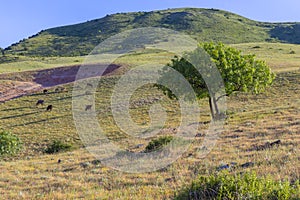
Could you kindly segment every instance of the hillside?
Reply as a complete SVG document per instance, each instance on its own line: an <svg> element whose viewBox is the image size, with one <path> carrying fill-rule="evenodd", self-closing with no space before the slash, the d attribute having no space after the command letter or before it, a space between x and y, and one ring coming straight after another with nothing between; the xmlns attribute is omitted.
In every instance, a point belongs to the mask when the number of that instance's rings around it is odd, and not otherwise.
<svg viewBox="0 0 300 200"><path fill-rule="evenodd" d="M299 110L300 72L279 73L274 84L266 93L257 95L249 94L236 94L228 98L228 111L229 117L226 121L224 130L213 150L205 157L198 157L197 152L202 145L206 134L199 134L188 151L174 163L163 169L149 173L127 173L109 168L82 147L82 144L75 126L72 111L72 84L64 85L64 92L55 92L57 86L49 89L49 93L44 95L42 91L0 104L1 115L0 125L4 130L8 130L20 137L24 147L20 153L14 157L1 161L0 168L2 174L0 182L0 193L3 199L150 199L197 199L195 198L175 198L181 191L189 195L196 190L186 191L186 186L192 185L192 180L198 180L199 175L204 176L217 176L223 171L237 176L253 170L261 177L270 177L275 180L289 180L292 184L299 180L300 120ZM119 76L104 76L95 93L95 107L98 121L113 141L122 148L135 152L142 152L152 138L131 137L120 129L115 122L110 108L111 94ZM157 103L162 105L168 116L166 123L160 135L169 134L178 127L180 113L176 101L168 99L150 85L145 85L135 92L130 103L130 112L133 120L139 124L146 124L150 121L149 108ZM74 146L71 151L48 155L44 151L55 139ZM204 133L207 127L203 124L209 116L207 101L203 99L200 103L201 107L201 113L199 133ZM283 142L278 146L262 149L265 145L279 139ZM228 163L237 163L234 167L220 171L218 169ZM34 106L39 99L45 99L46 105L38 107ZM51 112L45 112L48 104L55 106ZM299 193L294 199L299 199ZM266 191L264 189L254 191Z"/></svg>
<svg viewBox="0 0 300 200"><path fill-rule="evenodd" d="M171 9L158 11L146 12L118 13L83 23L43 30L39 33L10 46L4 50L4 54L39 56L75 56L86 55L97 45L109 37L126 30L144 27L161 27L176 30L190 35L199 41L220 41L233 44L237 43L275 41L300 44L300 24L296 23L267 23L254 21L232 13L220 10L212 9L190 8L182 8L180 9Z"/></svg>

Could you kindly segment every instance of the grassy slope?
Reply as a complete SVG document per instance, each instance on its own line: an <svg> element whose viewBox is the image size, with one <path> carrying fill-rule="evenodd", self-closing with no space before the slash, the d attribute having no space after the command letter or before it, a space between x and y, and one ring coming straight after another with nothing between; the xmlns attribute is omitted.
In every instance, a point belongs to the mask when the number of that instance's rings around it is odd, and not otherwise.
<svg viewBox="0 0 300 200"><path fill-rule="evenodd" d="M258 59L261 59L266 61L268 65L270 65L273 71L278 72L288 71L292 70L296 70L300 68L300 45L289 44L275 43L246 43L242 44L233 44L232 46L240 50L244 53L249 54L256 54Z"/></svg>
<svg viewBox="0 0 300 200"><path fill-rule="evenodd" d="M8 56L6 57L11 58L9 62L5 61L0 64L0 73L19 72L23 71L36 70L48 68L50 68L62 66L78 65L79 63L83 62L84 58L85 57L35 57L17 56L19 57L12 56Z"/></svg>
<svg viewBox="0 0 300 200"><path fill-rule="evenodd" d="M195 150L204 137L197 138L195 143L183 157L162 171L143 174L127 174L109 169L100 164L92 164L94 158L83 149L77 149L82 145L76 132L72 116L72 106L71 101L72 85L66 86L68 92L44 94L38 93L10 101L0 105L0 127L11 131L21 137L24 143L24 149L20 154L8 162L1 161L0 193L3 198L34 198L59 199L74 198L123 199L138 198L157 199L172 198L184 185L189 184L196 174L209 174L214 173L216 167L223 163L236 162L240 164L250 161L255 162L254 167L244 169L240 168L233 172L237 173L247 170L255 170L260 175L271 174L275 180L287 178L292 181L300 178L299 170L299 121L299 86L300 74L296 67L289 64L281 66L282 62L287 59L299 63L297 56L299 50L297 46L277 44L260 44L242 44L235 47L251 52L256 52L260 58L269 58L269 62L273 61L272 68L278 72L278 76L273 87L264 94L257 95L245 94L239 94L228 99L228 110L230 117L227 121L224 132L212 152L203 159L197 158ZM135 148L136 144L146 144L150 140L134 139L128 138L113 122L109 107L110 93L118 75L104 78L96 93L96 108L98 115L99 123L105 126L109 137L118 144L133 151L141 151L145 147ZM137 91L132 98L131 107L131 113L135 121L140 124L149 122L148 109L153 101L153 97L162 96L161 102L168 111L169 119L162 134L170 134L170 128L177 126L178 107L176 103L169 100L152 88L147 87ZM76 150L66 153L61 153L54 155L44 155L43 150L54 138L73 144ZM260 151L253 150L253 147L281 138L283 144L277 148ZM131 56L120 58L121 62L137 62L141 64L150 58L155 59L148 54L138 58ZM35 108L35 102L40 98L45 99L47 103L55 105L52 112L45 112L45 108ZM200 103L202 111L202 117L199 121L207 121L209 112L207 103L204 99ZM290 50L294 50L297 54L289 54ZM141 96L145 100L141 102L138 100ZM62 159L62 163L58 164L57 159ZM279 73L282 71L295 71L286 73ZM87 166L83 167L83 161Z"/></svg>
<svg viewBox="0 0 300 200"><path fill-rule="evenodd" d="M159 11L145 12L121 13L106 16L106 17L74 25L60 27L44 30L28 39L25 39L7 48L4 53L8 54L42 56L76 56L88 54L98 44L109 37L126 30L134 28L149 27L161 27L176 30L190 35L200 41L221 41L225 43L235 43L274 41L278 40L291 43L300 43L299 36L299 29L296 23L279 23L275 24L269 23L257 22L229 12L212 9L188 8L182 8L180 9L172 9Z"/></svg>
<svg viewBox="0 0 300 200"><path fill-rule="evenodd" d="M257 55L257 58L264 60L272 67L273 71L287 71L289 70L298 69L300 65L300 45L289 44L275 43L243 43L241 44L232 44L233 47L239 49L243 52ZM80 57L30 57L22 56L15 60L12 59L15 56L11 56L11 61L12 62L8 62L0 63L0 73L16 72L49 68L63 66L77 65L82 63L85 58L84 56ZM124 56L115 61L120 64L131 65L138 65L147 63L148 61L155 62L163 64L168 63L173 54L171 53L161 52L158 54L155 52L150 51L144 54L134 54Z"/></svg>

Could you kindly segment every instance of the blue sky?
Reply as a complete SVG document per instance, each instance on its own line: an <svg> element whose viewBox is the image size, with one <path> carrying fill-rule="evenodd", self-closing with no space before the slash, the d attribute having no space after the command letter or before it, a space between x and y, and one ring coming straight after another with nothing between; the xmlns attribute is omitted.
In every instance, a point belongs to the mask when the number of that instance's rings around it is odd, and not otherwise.
<svg viewBox="0 0 300 200"><path fill-rule="evenodd" d="M83 1L75 0L12 0L6 1L2 0L0 10L0 47L5 48L11 44L35 34L41 30L53 27L72 24L103 17L107 14L111 14L119 12L142 11L147 11L171 8L184 7L215 8L226 10L236 13L248 18L260 21L279 22L292 22L296 21L300 22L300 0L253 0L249 1L245 0L104 0L87 0Z"/></svg>

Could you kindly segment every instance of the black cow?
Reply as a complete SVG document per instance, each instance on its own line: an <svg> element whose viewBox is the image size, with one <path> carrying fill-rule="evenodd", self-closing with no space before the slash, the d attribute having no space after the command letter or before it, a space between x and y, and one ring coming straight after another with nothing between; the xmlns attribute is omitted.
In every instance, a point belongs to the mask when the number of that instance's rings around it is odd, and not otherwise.
<svg viewBox="0 0 300 200"><path fill-rule="evenodd" d="M86 105L85 111L90 110L91 110L92 106L93 105Z"/></svg>
<svg viewBox="0 0 300 200"><path fill-rule="evenodd" d="M36 106L41 105L45 104L44 103L44 100L38 100L36 104Z"/></svg>
<svg viewBox="0 0 300 200"><path fill-rule="evenodd" d="M47 88L46 90L45 88L43 91L44 94L47 94L48 92Z"/></svg>
<svg viewBox="0 0 300 200"><path fill-rule="evenodd" d="M275 145L277 145L281 144L281 140L277 140L271 143L270 144L271 147Z"/></svg>
<svg viewBox="0 0 300 200"><path fill-rule="evenodd" d="M48 111L52 111L53 106L52 105L48 105L46 109Z"/></svg>

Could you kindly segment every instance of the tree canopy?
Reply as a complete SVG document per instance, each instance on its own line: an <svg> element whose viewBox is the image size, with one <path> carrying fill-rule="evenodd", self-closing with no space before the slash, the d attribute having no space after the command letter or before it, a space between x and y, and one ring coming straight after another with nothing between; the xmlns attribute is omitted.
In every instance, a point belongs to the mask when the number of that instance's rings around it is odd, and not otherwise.
<svg viewBox="0 0 300 200"><path fill-rule="evenodd" d="M255 58L255 55L249 54L243 55L242 52L232 47L226 46L221 43L216 44L212 43L204 43L199 45L208 53L212 60L216 65L224 81L226 93L228 95L238 91L244 92L248 92L259 93L264 91L269 84L270 86L275 77L275 74L271 72L270 68L265 61L259 60Z"/></svg>
<svg viewBox="0 0 300 200"><path fill-rule="evenodd" d="M208 69L210 65L206 62L202 52L205 51L219 72L224 82L225 95L228 96L235 92L252 92L256 94L264 91L267 86L271 85L275 77L275 75L264 61L256 59L254 54L245 55L240 51L232 47L227 46L222 43L200 43L197 49L189 53L182 57L175 56L163 71L161 79L167 79L168 66L182 74L192 87L195 93L198 98L209 97L210 108L213 118L221 114L218 108L217 103L222 96L213 91L209 91L210 88L207 87L207 79L210 75L211 69ZM204 64L200 75L199 69L196 69L190 61L197 60L202 60L197 62ZM163 86L158 86L158 88L162 90L171 98L177 98L169 89Z"/></svg>

